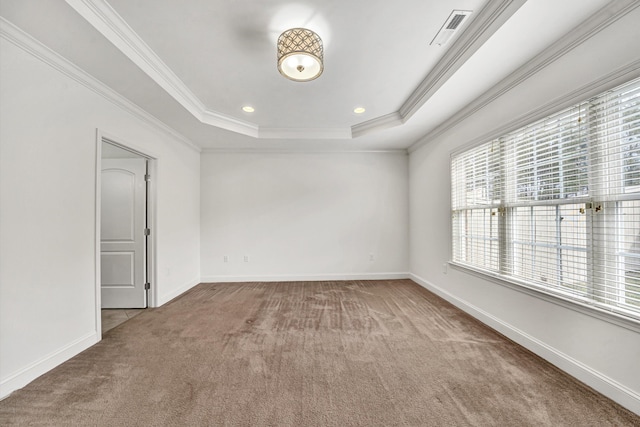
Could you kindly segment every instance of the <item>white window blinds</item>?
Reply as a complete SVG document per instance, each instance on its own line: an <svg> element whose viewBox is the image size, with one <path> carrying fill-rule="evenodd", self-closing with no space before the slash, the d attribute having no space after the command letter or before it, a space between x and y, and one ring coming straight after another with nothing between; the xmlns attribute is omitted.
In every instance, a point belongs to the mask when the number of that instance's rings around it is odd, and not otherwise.
<svg viewBox="0 0 640 427"><path fill-rule="evenodd" d="M506 279L510 281L640 320L640 83L639 79L486 143L452 156L452 235L453 261Z"/></svg>

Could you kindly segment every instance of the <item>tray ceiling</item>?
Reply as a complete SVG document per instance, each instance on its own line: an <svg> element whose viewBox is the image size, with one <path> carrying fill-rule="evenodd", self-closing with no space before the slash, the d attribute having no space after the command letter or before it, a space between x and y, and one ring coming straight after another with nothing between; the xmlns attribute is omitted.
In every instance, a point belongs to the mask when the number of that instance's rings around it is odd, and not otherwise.
<svg viewBox="0 0 640 427"><path fill-rule="evenodd" d="M439 0L373 1L308 1L190 0L182 3L174 0L69 0L65 3L30 0L3 0L0 6L2 16L203 148L287 148L404 149L531 59L609 2L601 0L586 0L578 2L457 0L444 2ZM318 33L324 42L325 71L321 77L310 82L294 82L281 77L276 66L276 39L281 32L291 27L306 27ZM430 44L454 9L474 12L444 47ZM256 111L246 114L241 107L251 105ZM355 106L367 109L362 115L353 113Z"/></svg>

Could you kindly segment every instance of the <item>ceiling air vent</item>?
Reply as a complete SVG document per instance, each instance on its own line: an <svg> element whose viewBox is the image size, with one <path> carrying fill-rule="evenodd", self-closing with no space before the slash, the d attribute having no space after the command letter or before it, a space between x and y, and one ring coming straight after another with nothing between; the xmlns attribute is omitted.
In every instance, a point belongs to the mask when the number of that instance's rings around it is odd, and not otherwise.
<svg viewBox="0 0 640 427"><path fill-rule="evenodd" d="M440 30L434 38L430 44L431 45L436 45L441 46L446 44L451 38L454 34L461 26L466 19L473 11L468 11L454 10L449 16Z"/></svg>

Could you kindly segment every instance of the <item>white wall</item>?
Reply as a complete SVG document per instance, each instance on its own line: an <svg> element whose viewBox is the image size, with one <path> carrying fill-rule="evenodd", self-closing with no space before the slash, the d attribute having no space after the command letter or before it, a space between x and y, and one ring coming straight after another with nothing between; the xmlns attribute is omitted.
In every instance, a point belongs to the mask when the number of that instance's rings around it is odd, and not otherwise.
<svg viewBox="0 0 640 427"><path fill-rule="evenodd" d="M449 160L451 151L492 131L563 95L596 81L615 70L639 60L639 51L623 40L640 40L640 8L632 13L596 35L538 73L438 137L427 141L426 145L410 154L410 240L411 254L410 269L417 281L448 299L516 341L531 349L595 388L640 414L640 327L630 328L609 322L509 288L451 267L445 275L442 265L450 259L450 187ZM629 75L640 75L640 70L636 70Z"/></svg>
<svg viewBox="0 0 640 427"><path fill-rule="evenodd" d="M157 158L157 256L158 274L156 286L157 302L161 304L197 283L199 279L199 153L154 127L119 108L98 94L2 38L0 42L0 121L0 242L0 396L4 396L99 340L101 334L97 329L95 243L96 129L114 136L121 142L129 142Z"/></svg>
<svg viewBox="0 0 640 427"><path fill-rule="evenodd" d="M201 172L201 257L203 281L327 279L405 277L408 270L408 156L403 153L224 153L202 153ZM249 262L244 262L244 255L249 256Z"/></svg>

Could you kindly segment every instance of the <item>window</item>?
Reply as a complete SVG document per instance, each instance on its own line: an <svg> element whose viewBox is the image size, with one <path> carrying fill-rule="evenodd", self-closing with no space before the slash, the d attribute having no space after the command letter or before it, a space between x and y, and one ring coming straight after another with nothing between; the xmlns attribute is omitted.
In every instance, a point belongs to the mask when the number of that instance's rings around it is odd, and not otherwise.
<svg viewBox="0 0 640 427"><path fill-rule="evenodd" d="M454 262L518 284L640 320L640 78L496 139L453 155L451 162L452 188L452 257Z"/></svg>

